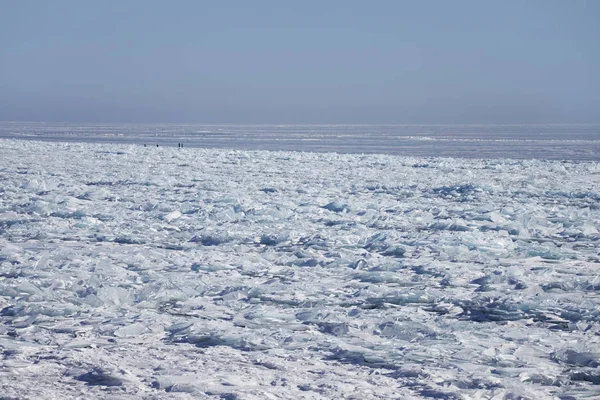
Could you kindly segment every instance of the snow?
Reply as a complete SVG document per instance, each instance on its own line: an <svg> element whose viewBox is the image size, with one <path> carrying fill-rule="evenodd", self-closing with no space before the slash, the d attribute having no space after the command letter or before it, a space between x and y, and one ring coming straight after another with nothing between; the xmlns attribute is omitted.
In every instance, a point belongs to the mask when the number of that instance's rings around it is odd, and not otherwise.
<svg viewBox="0 0 600 400"><path fill-rule="evenodd" d="M600 394L600 163L536 160L424 158L374 154L351 154L160 147L129 144L46 142L1 139L0 146L0 391L5 398L220 398L224 399L335 398L376 399L399 398L543 399L598 398Z"/></svg>
<svg viewBox="0 0 600 400"><path fill-rule="evenodd" d="M117 143L128 144L135 143L150 146L190 147L248 150L261 150L318 152L369 153L427 157L492 158L542 159L592 161L600 161L600 124L519 124L497 125L257 125L225 124L86 124L35 122L0 122L0 138L34 139L47 141ZM426 162L415 166L427 167Z"/></svg>

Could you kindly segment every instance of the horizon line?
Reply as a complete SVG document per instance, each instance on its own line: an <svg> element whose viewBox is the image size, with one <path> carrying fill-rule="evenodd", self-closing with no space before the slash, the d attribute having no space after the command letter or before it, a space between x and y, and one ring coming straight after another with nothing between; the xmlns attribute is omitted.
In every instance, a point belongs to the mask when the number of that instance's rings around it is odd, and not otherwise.
<svg viewBox="0 0 600 400"><path fill-rule="evenodd" d="M342 122L336 123L332 122L326 123L279 123L269 122L261 123L251 122L247 123L243 122L187 122L183 121L177 122L172 121L168 122L114 121L49 121L27 120L4 120L0 119L0 123L45 124L80 124L99 125L103 124L110 125L201 125L208 126L213 125L217 126L222 125L257 126L484 126L488 125L505 126L518 126L527 125L532 126L555 125L600 125L600 121L596 122L513 122L506 123L490 122L469 122L459 123L455 122L449 123L350 123Z"/></svg>

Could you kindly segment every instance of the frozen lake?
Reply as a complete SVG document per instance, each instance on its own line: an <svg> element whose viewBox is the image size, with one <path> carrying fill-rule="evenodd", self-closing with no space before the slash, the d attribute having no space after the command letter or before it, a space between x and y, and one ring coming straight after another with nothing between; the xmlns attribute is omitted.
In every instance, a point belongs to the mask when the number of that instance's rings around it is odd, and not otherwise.
<svg viewBox="0 0 600 400"><path fill-rule="evenodd" d="M600 124L510 125L216 125L182 124L79 124L0 122L0 138L28 138L53 141L74 141L122 143L134 143L177 147L177 143L184 143L185 147L227 148L243 150L270 150L355 153L379 153L408 156L429 157L492 158L578 160L600 160Z"/></svg>
<svg viewBox="0 0 600 400"><path fill-rule="evenodd" d="M600 399L600 163L586 160L598 158L597 133L586 125L565 141L563 128L544 128L540 139L530 131L527 139L495 130L492 141L481 138L480 128L439 128L411 128L361 127L250 127L155 126L75 126L2 123L2 136L29 140L0 139L0 398L220 399ZM428 157L319 152L253 151L253 147L424 154ZM499 155L526 158L536 154L575 161L505 159ZM467 159L429 157L453 151ZM193 146L238 147L243 150L193 148ZM177 141L190 146L179 150Z"/></svg>

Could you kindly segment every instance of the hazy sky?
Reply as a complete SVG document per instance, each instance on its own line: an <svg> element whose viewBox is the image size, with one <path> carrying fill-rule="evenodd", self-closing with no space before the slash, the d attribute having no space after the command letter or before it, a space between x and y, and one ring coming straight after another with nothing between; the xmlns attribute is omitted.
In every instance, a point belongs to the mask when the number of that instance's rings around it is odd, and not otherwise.
<svg viewBox="0 0 600 400"><path fill-rule="evenodd" d="M505 123L600 122L600 0L529 0L295 1L172 1L0 0L0 120L103 122L352 123Z"/></svg>

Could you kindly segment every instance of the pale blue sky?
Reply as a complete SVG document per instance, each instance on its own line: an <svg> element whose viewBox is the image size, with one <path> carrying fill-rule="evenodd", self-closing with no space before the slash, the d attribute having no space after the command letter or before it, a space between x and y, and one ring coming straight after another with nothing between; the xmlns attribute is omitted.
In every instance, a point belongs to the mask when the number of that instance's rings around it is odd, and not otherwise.
<svg viewBox="0 0 600 400"><path fill-rule="evenodd" d="M351 1L170 1L0 0L0 120L99 122L344 123L507 123L600 122L600 1L593 0Z"/></svg>

